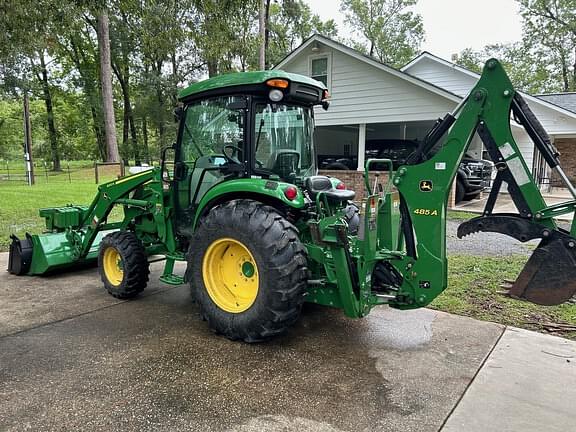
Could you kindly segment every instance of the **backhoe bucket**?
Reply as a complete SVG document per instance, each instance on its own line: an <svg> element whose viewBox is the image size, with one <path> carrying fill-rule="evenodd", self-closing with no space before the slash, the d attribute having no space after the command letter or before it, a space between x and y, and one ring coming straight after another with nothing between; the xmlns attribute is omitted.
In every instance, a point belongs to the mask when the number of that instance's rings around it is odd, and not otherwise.
<svg viewBox="0 0 576 432"><path fill-rule="evenodd" d="M509 291L509 295L514 298L524 299L533 303L549 306L561 304L575 295L576 291L576 240L564 234L564 236L548 239L543 239L528 261Z"/></svg>

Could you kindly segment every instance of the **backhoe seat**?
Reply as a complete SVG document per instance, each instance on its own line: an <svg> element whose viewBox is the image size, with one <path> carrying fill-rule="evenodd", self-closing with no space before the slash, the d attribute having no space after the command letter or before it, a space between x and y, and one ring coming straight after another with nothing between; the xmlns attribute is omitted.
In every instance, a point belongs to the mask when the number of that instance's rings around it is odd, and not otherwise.
<svg viewBox="0 0 576 432"><path fill-rule="evenodd" d="M334 188L329 177L317 175L319 176L313 176L306 178L305 184L306 188L310 194L311 198L316 199L316 197L319 192L324 192L324 194L329 201L337 203L353 200L355 196L355 192L351 190L340 190Z"/></svg>

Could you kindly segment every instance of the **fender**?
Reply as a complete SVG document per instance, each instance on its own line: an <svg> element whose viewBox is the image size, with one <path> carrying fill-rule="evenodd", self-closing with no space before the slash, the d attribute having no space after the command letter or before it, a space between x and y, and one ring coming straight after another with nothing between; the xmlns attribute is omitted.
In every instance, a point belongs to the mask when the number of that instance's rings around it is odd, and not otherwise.
<svg viewBox="0 0 576 432"><path fill-rule="evenodd" d="M207 191L207 192L202 198L196 210L196 214L193 225L193 229L195 229L200 218L207 211L215 205L225 200L229 195L232 199L245 198L249 198L257 200L260 198L268 202L272 200L295 209L302 209L305 205L305 199L302 192L298 187L296 197L292 200L288 199L284 194L284 190L289 187L294 187L293 184L267 179L244 178L242 179L231 180L217 184Z"/></svg>

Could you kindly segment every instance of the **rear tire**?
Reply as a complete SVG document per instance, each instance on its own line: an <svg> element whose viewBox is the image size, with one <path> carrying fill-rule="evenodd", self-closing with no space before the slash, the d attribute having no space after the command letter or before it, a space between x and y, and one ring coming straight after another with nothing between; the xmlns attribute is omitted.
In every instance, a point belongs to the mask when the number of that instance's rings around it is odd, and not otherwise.
<svg viewBox="0 0 576 432"><path fill-rule="evenodd" d="M247 342L260 342L281 334L296 322L299 317L306 289L307 273L307 262L306 251L299 239L297 229L273 208L251 200L234 200L213 208L201 222L189 244L187 277L191 286L192 295L200 306L202 315L212 330L233 340L241 340ZM250 271L244 274L244 265Z"/></svg>
<svg viewBox="0 0 576 432"><path fill-rule="evenodd" d="M134 233L126 231L119 231L110 234L104 237L100 245L98 260L98 267L101 278L107 291L114 297L121 299L127 299L135 297L142 292L145 288L149 279L149 265L145 249L140 241Z"/></svg>

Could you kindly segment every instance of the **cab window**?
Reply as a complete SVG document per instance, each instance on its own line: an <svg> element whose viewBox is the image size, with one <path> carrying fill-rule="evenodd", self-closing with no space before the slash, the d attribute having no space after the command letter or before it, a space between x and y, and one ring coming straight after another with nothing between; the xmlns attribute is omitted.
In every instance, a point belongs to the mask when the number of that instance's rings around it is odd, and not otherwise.
<svg viewBox="0 0 576 432"><path fill-rule="evenodd" d="M197 160L204 157L209 157L213 164L221 165L225 163L224 152L224 147L229 146L227 154L234 153L237 157L242 158L244 143L244 113L242 109L232 108L243 99L237 96L227 96L201 100L186 107L186 117L182 132L181 154L180 159L190 165L194 165Z"/></svg>

